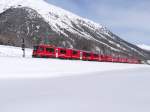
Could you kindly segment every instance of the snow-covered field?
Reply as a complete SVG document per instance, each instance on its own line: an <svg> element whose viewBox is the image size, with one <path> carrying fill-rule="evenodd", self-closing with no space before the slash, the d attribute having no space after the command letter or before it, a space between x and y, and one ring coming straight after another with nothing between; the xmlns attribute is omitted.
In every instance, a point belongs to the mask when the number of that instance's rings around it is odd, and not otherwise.
<svg viewBox="0 0 150 112"><path fill-rule="evenodd" d="M25 59L21 57L22 53L21 49L13 47L0 46L0 85L0 112L102 112L150 112L150 91L149 87L150 83L150 66L146 65L124 64L110 63L94 62L80 61L76 61L53 59L32 59L31 56L32 50L30 49L26 50L27 56ZM8 53L5 51L9 51Z"/></svg>
<svg viewBox="0 0 150 112"><path fill-rule="evenodd" d="M7 46L0 45L0 56L3 57L22 57L23 52L22 51L21 47L17 47ZM31 57L32 55L32 49L25 48L27 49L25 49L26 53L25 51L26 55L26 57Z"/></svg>

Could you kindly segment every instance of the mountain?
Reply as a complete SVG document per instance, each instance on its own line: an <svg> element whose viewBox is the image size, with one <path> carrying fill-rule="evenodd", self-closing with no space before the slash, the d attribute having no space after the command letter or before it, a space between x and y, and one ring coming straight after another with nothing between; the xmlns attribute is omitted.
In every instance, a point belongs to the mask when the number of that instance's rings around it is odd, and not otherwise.
<svg viewBox="0 0 150 112"><path fill-rule="evenodd" d="M71 48L90 51L106 54L108 55L112 54L116 56L131 57L141 58L145 60L150 59L150 53L130 43L125 41L110 31L105 27L90 20L85 19L65 10L50 4L49 4L43 0L3 0L0 4L0 44L6 45L21 46L21 42L24 37L26 46L27 47L32 47L37 44L43 43L48 44L52 44L56 46Z"/></svg>

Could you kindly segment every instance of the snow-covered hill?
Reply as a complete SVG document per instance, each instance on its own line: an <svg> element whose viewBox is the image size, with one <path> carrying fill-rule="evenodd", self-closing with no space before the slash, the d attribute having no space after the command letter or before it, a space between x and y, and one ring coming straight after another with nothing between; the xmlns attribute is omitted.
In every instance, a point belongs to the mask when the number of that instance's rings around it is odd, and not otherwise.
<svg viewBox="0 0 150 112"><path fill-rule="evenodd" d="M116 35L111 32L105 27L101 25L84 18L78 16L70 12L53 5L49 4L43 0L2 0L0 3L0 44L7 45L21 46L21 39L24 38L26 42L26 47L33 47L33 45L41 43L52 44L56 46L71 48L96 52L100 52L104 54L113 55L118 55L125 57L133 57L145 59L149 59L150 57L148 53L134 45L123 40Z"/></svg>
<svg viewBox="0 0 150 112"><path fill-rule="evenodd" d="M0 56L0 106L0 112L52 112L94 112L134 112L149 112L150 110L149 104L150 100L150 92L149 88L150 82L150 66L141 64L128 64L114 63L94 62L86 61L50 59L39 59L31 58L31 55L27 55L30 57L25 58L21 58L21 54L22 52L20 48L0 46L1 55ZM26 53L30 54L32 50L28 49Z"/></svg>
<svg viewBox="0 0 150 112"><path fill-rule="evenodd" d="M138 47L142 48L142 49L150 51L150 46L149 45L141 44L143 45L138 45Z"/></svg>

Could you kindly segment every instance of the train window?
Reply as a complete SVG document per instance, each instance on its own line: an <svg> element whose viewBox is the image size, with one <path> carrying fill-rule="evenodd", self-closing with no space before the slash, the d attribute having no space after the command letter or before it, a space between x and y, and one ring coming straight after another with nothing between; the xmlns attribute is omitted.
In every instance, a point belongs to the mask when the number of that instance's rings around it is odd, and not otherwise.
<svg viewBox="0 0 150 112"><path fill-rule="evenodd" d="M58 49L56 49L56 53L58 53Z"/></svg>
<svg viewBox="0 0 150 112"><path fill-rule="evenodd" d="M94 54L94 57L98 57L98 54Z"/></svg>
<svg viewBox="0 0 150 112"><path fill-rule="evenodd" d="M34 46L34 49L32 50L37 51L38 50L38 46Z"/></svg>
<svg viewBox="0 0 150 112"><path fill-rule="evenodd" d="M44 48L43 47L39 47L39 51L44 51Z"/></svg>
<svg viewBox="0 0 150 112"><path fill-rule="evenodd" d="M73 55L76 55L78 52L77 51L73 51Z"/></svg>
<svg viewBox="0 0 150 112"><path fill-rule="evenodd" d="M66 50L61 49L60 52L62 54L66 54Z"/></svg>
<svg viewBox="0 0 150 112"><path fill-rule="evenodd" d="M90 57L92 55L89 53L85 53L86 58L87 57Z"/></svg>
<svg viewBox="0 0 150 112"><path fill-rule="evenodd" d="M49 52L54 53L55 49L54 51L54 48L46 48L46 51Z"/></svg>

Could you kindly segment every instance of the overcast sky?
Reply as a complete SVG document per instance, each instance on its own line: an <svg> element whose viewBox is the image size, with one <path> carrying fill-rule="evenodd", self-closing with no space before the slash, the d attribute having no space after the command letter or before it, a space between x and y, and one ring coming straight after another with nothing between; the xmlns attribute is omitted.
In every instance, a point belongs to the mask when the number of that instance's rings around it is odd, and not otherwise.
<svg viewBox="0 0 150 112"><path fill-rule="evenodd" d="M126 40L135 44L145 44L150 45L150 0L45 0L48 2L55 5L67 10L68 10L78 15L92 20L105 26L113 32L122 38Z"/></svg>

